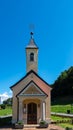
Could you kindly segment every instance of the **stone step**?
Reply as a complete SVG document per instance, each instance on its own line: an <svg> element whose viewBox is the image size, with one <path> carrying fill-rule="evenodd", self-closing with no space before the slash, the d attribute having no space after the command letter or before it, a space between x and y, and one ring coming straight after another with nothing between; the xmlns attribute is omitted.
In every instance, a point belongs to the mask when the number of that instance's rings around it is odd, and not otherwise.
<svg viewBox="0 0 73 130"><path fill-rule="evenodd" d="M30 124L26 125L28 124L24 125L24 128L35 128L39 126L38 124L34 124L32 125Z"/></svg>

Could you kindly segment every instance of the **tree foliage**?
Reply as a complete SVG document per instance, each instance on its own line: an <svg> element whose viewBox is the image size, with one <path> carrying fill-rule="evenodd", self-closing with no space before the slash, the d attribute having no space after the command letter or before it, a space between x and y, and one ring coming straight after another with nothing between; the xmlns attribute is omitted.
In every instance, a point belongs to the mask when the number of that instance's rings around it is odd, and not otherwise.
<svg viewBox="0 0 73 130"><path fill-rule="evenodd" d="M3 104L7 105L12 106L12 98L8 98L8 99L3 101Z"/></svg>
<svg viewBox="0 0 73 130"><path fill-rule="evenodd" d="M73 95L73 66L71 67L67 70L66 70L60 74L60 75L57 79L52 86L53 90L52 88L52 98L58 97L62 96Z"/></svg>
<svg viewBox="0 0 73 130"><path fill-rule="evenodd" d="M2 104L0 105L1 109L5 109L6 108L5 104Z"/></svg>

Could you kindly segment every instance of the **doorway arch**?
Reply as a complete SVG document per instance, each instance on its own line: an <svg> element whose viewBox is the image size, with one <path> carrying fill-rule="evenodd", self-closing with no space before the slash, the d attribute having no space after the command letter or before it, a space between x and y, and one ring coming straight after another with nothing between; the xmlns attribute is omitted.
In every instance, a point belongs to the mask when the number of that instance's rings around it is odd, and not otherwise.
<svg viewBox="0 0 73 130"><path fill-rule="evenodd" d="M29 103L27 106L27 124L37 124L37 104L32 102L33 103Z"/></svg>

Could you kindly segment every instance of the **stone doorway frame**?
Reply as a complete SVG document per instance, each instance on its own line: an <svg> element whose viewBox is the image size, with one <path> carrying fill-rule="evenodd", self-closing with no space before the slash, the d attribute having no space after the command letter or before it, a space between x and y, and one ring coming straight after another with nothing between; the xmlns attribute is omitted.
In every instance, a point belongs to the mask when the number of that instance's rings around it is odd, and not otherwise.
<svg viewBox="0 0 73 130"><path fill-rule="evenodd" d="M27 107L29 103L31 103L32 102L35 103L37 105L37 123L39 123L39 121L40 119L45 120L46 112L45 110L46 110L46 108L45 105L47 105L45 103L46 96L43 96L43 97L39 96L39 99L38 96L35 96L34 98L33 97L29 97L29 98L27 96L24 98L24 96L19 96L18 98L19 98L19 103L18 103L18 120L23 120L25 124L27 124ZM24 109L24 106L26 106L25 109ZM26 109L26 110L25 109ZM24 110L25 110L25 111ZM41 110L41 111L40 111ZM40 113L39 113L40 112Z"/></svg>

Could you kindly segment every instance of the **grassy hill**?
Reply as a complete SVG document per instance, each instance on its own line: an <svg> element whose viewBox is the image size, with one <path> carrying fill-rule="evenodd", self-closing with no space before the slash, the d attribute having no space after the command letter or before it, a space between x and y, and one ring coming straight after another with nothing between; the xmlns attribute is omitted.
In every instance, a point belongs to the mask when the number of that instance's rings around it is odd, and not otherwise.
<svg viewBox="0 0 73 130"><path fill-rule="evenodd" d="M69 110L71 111L69 112L73 114L73 96L63 96L65 97L61 97L54 99L51 103L51 112L65 113L67 113L68 109Z"/></svg>
<svg viewBox="0 0 73 130"><path fill-rule="evenodd" d="M69 96L63 96L54 98L51 104L51 112L60 113L67 113L69 109L71 115L72 113L73 115L73 96L71 95ZM60 120L64 121L62 120L67 121L68 119L68 121L72 119L68 117L61 117L54 115L52 115L51 118L52 120L57 121L62 121ZM65 123L59 123L58 125L62 126L60 127L69 128L69 129L72 128L73 130L73 123L69 122Z"/></svg>

